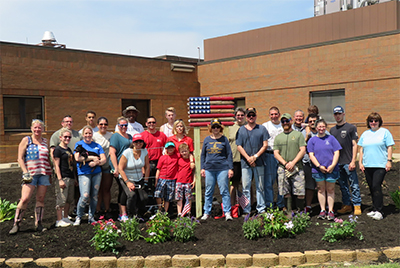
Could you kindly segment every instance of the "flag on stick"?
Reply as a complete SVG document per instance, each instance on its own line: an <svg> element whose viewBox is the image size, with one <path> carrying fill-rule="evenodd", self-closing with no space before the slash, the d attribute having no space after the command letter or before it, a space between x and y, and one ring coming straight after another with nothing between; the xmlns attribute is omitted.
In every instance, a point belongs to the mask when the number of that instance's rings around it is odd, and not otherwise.
<svg viewBox="0 0 400 268"><path fill-rule="evenodd" d="M189 201L190 200L186 200L186 202L181 214L181 217L184 217L187 213L191 211L191 205Z"/></svg>
<svg viewBox="0 0 400 268"><path fill-rule="evenodd" d="M237 201L240 205L243 208L241 209L245 209L245 208L250 202L248 198L241 192L238 189L237 192L237 198L236 196Z"/></svg>

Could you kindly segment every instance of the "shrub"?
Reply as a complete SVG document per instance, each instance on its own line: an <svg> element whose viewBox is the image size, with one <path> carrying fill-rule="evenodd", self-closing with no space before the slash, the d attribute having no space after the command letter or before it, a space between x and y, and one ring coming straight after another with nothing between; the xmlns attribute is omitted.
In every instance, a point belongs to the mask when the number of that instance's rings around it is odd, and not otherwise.
<svg viewBox="0 0 400 268"><path fill-rule="evenodd" d="M153 215L147 223L146 224L147 228L146 232L150 236L145 238L145 241L155 244L164 242L170 239L172 234L172 227L171 222L167 215L167 213L158 212L157 214Z"/></svg>
<svg viewBox="0 0 400 268"><path fill-rule="evenodd" d="M1 199L0 197L0 222L3 222L7 220L11 220L14 218L16 209L17 207L17 202L11 203L12 202L5 200L7 199Z"/></svg>
<svg viewBox="0 0 400 268"><path fill-rule="evenodd" d="M292 217L292 221L294 226L293 228L293 232L296 234L304 233L305 232L307 227L309 227L311 223L309 213L307 212L302 212L295 214L293 212Z"/></svg>
<svg viewBox="0 0 400 268"><path fill-rule="evenodd" d="M121 222L121 227L122 235L125 239L129 241L133 241L138 240L143 237L141 234L139 226L139 221L142 219L140 219L135 216L135 217L128 220L124 222Z"/></svg>
<svg viewBox="0 0 400 268"><path fill-rule="evenodd" d="M400 209L400 190L396 190L395 192L391 192L390 195L395 204L395 207L398 209Z"/></svg>
<svg viewBox="0 0 400 268"><path fill-rule="evenodd" d="M262 222L262 217L260 217L257 215L250 218L250 214L248 214L245 219L242 228L244 235L245 238L250 240L254 240L262 236L262 230L261 232Z"/></svg>
<svg viewBox="0 0 400 268"><path fill-rule="evenodd" d="M186 242L192 240L194 240L195 236L194 234L195 228L195 226L199 224L199 221L194 217L188 218L190 217L179 217L174 221L173 226L173 232L174 240L175 240L179 242Z"/></svg>
<svg viewBox="0 0 400 268"><path fill-rule="evenodd" d="M116 252L116 248L120 243L117 241L121 232L117 227L112 219L108 220L104 220L103 216L96 222L92 223L95 229L95 236L89 241L93 241L92 246L96 247L96 250L104 252L111 251L115 254L119 254L117 250Z"/></svg>
<svg viewBox="0 0 400 268"><path fill-rule="evenodd" d="M353 215L349 215L349 220L345 220L337 218L335 218L334 222L329 224L331 228L325 228L325 233L322 239L332 243L337 241L339 240L343 240L354 236L355 229L357 225L357 219L358 217L353 218ZM363 238L362 234L360 232L359 234L359 239L362 240Z"/></svg>
<svg viewBox="0 0 400 268"><path fill-rule="evenodd" d="M264 214L264 229L263 234L266 235L270 235L274 238L278 238L289 237L295 234L293 230L294 225L292 221L285 215L283 211L279 211L278 207L277 209L268 209L268 212Z"/></svg>

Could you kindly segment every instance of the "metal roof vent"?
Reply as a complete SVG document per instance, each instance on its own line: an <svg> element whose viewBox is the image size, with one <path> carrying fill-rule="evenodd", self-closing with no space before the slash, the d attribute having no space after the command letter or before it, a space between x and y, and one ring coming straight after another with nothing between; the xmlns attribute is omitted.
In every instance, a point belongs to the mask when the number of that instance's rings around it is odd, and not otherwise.
<svg viewBox="0 0 400 268"><path fill-rule="evenodd" d="M44 46L58 48L65 48L66 46L67 45L59 44L58 44L53 33L54 32L49 31L45 31L45 32L42 39L42 43L38 44L40 46Z"/></svg>

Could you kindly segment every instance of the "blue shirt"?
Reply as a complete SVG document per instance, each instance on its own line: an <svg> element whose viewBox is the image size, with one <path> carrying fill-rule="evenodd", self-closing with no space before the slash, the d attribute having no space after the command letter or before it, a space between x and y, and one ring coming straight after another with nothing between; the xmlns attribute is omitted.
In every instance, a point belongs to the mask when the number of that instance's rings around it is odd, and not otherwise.
<svg viewBox="0 0 400 268"><path fill-rule="evenodd" d="M116 151L116 155L118 163L120 158L121 158L122 154L125 150L129 148L130 145L132 140L132 137L129 133L128 136L129 138L127 139L118 133L115 133L111 136L110 141L110 147L113 147ZM111 161L111 159L110 157L109 163L112 170L114 169L114 167Z"/></svg>
<svg viewBox="0 0 400 268"><path fill-rule="evenodd" d="M84 162L86 163L81 162L77 162L77 166L78 176L81 175L89 174L93 175L94 174L101 173L102 171L100 166L90 167L88 161ZM102 147L98 144L92 141L89 145L82 140L75 144L75 149L78 145L82 145L82 147L88 151L96 153L100 156L100 154L104 154L104 151Z"/></svg>
<svg viewBox="0 0 400 268"><path fill-rule="evenodd" d="M339 143L334 136L330 135L326 135L321 138L317 136L312 137L308 142L307 147L309 153L314 153L314 155L318 161L320 165L326 167L326 168L332 164L335 151L338 151L342 149ZM312 173L318 173L318 170L312 162ZM338 171L339 169L337 164L333 171Z"/></svg>
<svg viewBox="0 0 400 268"><path fill-rule="evenodd" d="M231 148L228 139L224 136L217 139L214 139L209 136L204 139L203 146L201 153L201 169L212 171L217 171L224 170L233 169L233 161Z"/></svg>
<svg viewBox="0 0 400 268"><path fill-rule="evenodd" d="M359 146L363 147L363 157L362 162L364 167L385 168L387 163L388 155L387 147L395 144L392 136L390 132L386 129L381 127L376 131L372 131L371 129L366 131L362 134L358 143Z"/></svg>

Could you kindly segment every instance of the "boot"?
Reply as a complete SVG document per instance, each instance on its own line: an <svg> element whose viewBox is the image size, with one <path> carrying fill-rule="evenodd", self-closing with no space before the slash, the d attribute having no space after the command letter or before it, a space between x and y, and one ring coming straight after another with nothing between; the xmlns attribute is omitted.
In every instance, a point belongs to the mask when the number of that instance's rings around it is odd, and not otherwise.
<svg viewBox="0 0 400 268"><path fill-rule="evenodd" d="M341 214L350 213L352 212L352 207L349 205L343 205L337 212Z"/></svg>
<svg viewBox="0 0 400 268"><path fill-rule="evenodd" d="M357 216L361 215L362 214L361 207L362 206L354 206L354 215Z"/></svg>
<svg viewBox="0 0 400 268"><path fill-rule="evenodd" d="M36 207L35 210L35 228L37 232L41 232L46 230L42 225L42 221L43 217L44 207Z"/></svg>
<svg viewBox="0 0 400 268"><path fill-rule="evenodd" d="M12 235L16 234L19 230L20 223L22 222L23 215L25 211L25 210L17 208L15 213L14 224L12 228L9 232L10 235Z"/></svg>

